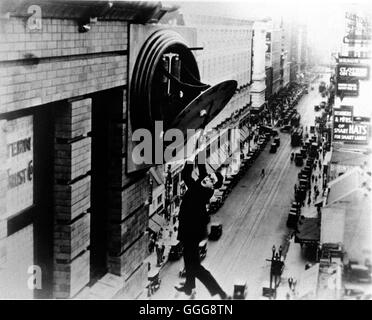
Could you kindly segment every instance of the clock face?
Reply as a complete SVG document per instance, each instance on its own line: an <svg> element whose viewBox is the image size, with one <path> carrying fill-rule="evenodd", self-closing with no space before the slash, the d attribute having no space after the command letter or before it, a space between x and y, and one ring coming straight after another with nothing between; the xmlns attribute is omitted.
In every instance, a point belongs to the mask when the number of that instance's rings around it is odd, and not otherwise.
<svg viewBox="0 0 372 320"><path fill-rule="evenodd" d="M235 93L237 86L237 82L234 80L229 80L220 83L210 88L203 92L186 106L175 118L171 125L172 128L176 128L182 131L184 139L183 143L186 144L188 138L191 139L187 134L187 130L193 130L204 129L204 127L218 115L227 104ZM173 147L178 150L182 148L182 145L175 146L173 143Z"/></svg>
<svg viewBox="0 0 372 320"><path fill-rule="evenodd" d="M180 129L186 136L186 130L189 129L196 129L195 130L203 128L224 108L234 94L237 87L237 82L234 80L229 80L220 83L210 88L203 92L186 106L175 118L171 125L174 128Z"/></svg>
<svg viewBox="0 0 372 320"><path fill-rule="evenodd" d="M159 163L163 158L154 152L138 152L144 144L142 140L137 140L137 135L145 129L151 133L152 150L156 150L160 140L163 152L170 143L163 138L168 129L179 129L185 138L179 140L176 147L172 142L173 149L182 149L187 141L187 129L197 130L204 127L224 108L236 91L237 81L231 80L222 82L212 87L201 82L198 66L195 57L180 34L173 30L165 28L157 30L149 35L133 54L133 71L130 71L130 76L128 122L128 137L127 152L129 156L127 167L129 173L137 171ZM161 121L161 129L158 128Z"/></svg>
<svg viewBox="0 0 372 320"><path fill-rule="evenodd" d="M136 60L131 83L130 100L131 121L133 129L145 128L153 132L155 121L162 121L164 129L168 129L175 118L188 104L204 90L209 87L200 83L199 70L195 58L193 54L179 34L171 30L163 29L157 31L150 36L142 47Z"/></svg>

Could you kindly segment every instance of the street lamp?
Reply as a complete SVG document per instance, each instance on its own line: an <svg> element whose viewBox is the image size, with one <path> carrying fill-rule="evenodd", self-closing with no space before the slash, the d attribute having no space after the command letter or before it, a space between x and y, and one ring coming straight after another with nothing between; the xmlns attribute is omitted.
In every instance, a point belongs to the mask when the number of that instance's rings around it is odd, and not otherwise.
<svg viewBox="0 0 372 320"><path fill-rule="evenodd" d="M279 285L280 281L280 278L283 270L284 264L282 255L283 251L281 244L277 252L275 245L273 245L272 250L272 258L270 259L266 259L266 260L271 262L270 275L270 287L269 289L270 293L270 297L276 298L276 290ZM274 280L274 289L273 286L273 278Z"/></svg>

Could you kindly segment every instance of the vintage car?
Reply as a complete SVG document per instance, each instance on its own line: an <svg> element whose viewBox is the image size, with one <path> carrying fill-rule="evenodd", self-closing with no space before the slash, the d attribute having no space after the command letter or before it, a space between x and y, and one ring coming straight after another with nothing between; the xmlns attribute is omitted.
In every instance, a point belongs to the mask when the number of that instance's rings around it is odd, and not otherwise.
<svg viewBox="0 0 372 320"><path fill-rule="evenodd" d="M277 145L274 141L273 143L271 143L269 152L272 153L276 153L277 149Z"/></svg>
<svg viewBox="0 0 372 320"><path fill-rule="evenodd" d="M219 239L221 237L222 233L222 224L217 222L211 224L210 232L208 236L209 239L215 241Z"/></svg>
<svg viewBox="0 0 372 320"><path fill-rule="evenodd" d="M244 281L235 281L234 286L233 300L234 299L239 300L243 300L246 298L247 290L247 283Z"/></svg>

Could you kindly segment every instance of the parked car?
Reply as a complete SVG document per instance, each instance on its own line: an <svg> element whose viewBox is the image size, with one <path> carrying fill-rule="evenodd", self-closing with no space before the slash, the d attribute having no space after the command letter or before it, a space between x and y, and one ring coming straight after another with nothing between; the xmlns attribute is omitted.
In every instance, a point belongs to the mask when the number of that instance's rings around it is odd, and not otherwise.
<svg viewBox="0 0 372 320"><path fill-rule="evenodd" d="M277 145L278 148L280 145L280 137L275 137L274 139L274 143L278 144Z"/></svg>
<svg viewBox="0 0 372 320"><path fill-rule="evenodd" d="M246 298L247 290L247 286L246 282L244 282L238 281L234 283L234 288L233 299L236 300L243 300Z"/></svg>
<svg viewBox="0 0 372 320"><path fill-rule="evenodd" d="M270 147L270 148L269 152L272 153L276 153L277 149L277 144L274 142L273 142Z"/></svg>
<svg viewBox="0 0 372 320"><path fill-rule="evenodd" d="M211 226L210 232L208 238L211 240L215 241L219 239L221 237L222 233L222 224L220 223L213 223Z"/></svg>
<svg viewBox="0 0 372 320"><path fill-rule="evenodd" d="M303 164L303 158L301 154L302 153L296 153L295 156L295 165L298 166L302 166Z"/></svg>
<svg viewBox="0 0 372 320"><path fill-rule="evenodd" d="M279 129L281 130L279 131L284 132L291 132L292 128L292 126L290 125L285 125Z"/></svg>
<svg viewBox="0 0 372 320"><path fill-rule="evenodd" d="M346 274L349 280L349 281L358 282L364 282L371 283L372 281L372 277L370 269L367 266L359 264L349 264L346 269Z"/></svg>

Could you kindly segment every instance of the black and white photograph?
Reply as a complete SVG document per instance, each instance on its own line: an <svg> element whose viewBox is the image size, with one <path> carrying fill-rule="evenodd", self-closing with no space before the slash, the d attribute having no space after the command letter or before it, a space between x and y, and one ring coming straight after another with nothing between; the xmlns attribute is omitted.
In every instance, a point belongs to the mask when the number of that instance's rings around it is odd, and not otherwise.
<svg viewBox="0 0 372 320"><path fill-rule="evenodd" d="M372 2L361 0L136 1L118 0L0 0L0 300L135 300L137 317L156 315L170 318L176 314L230 316L236 300L372 300L372 222L371 139L372 95L371 70ZM177 311L170 302L182 305Z"/></svg>

